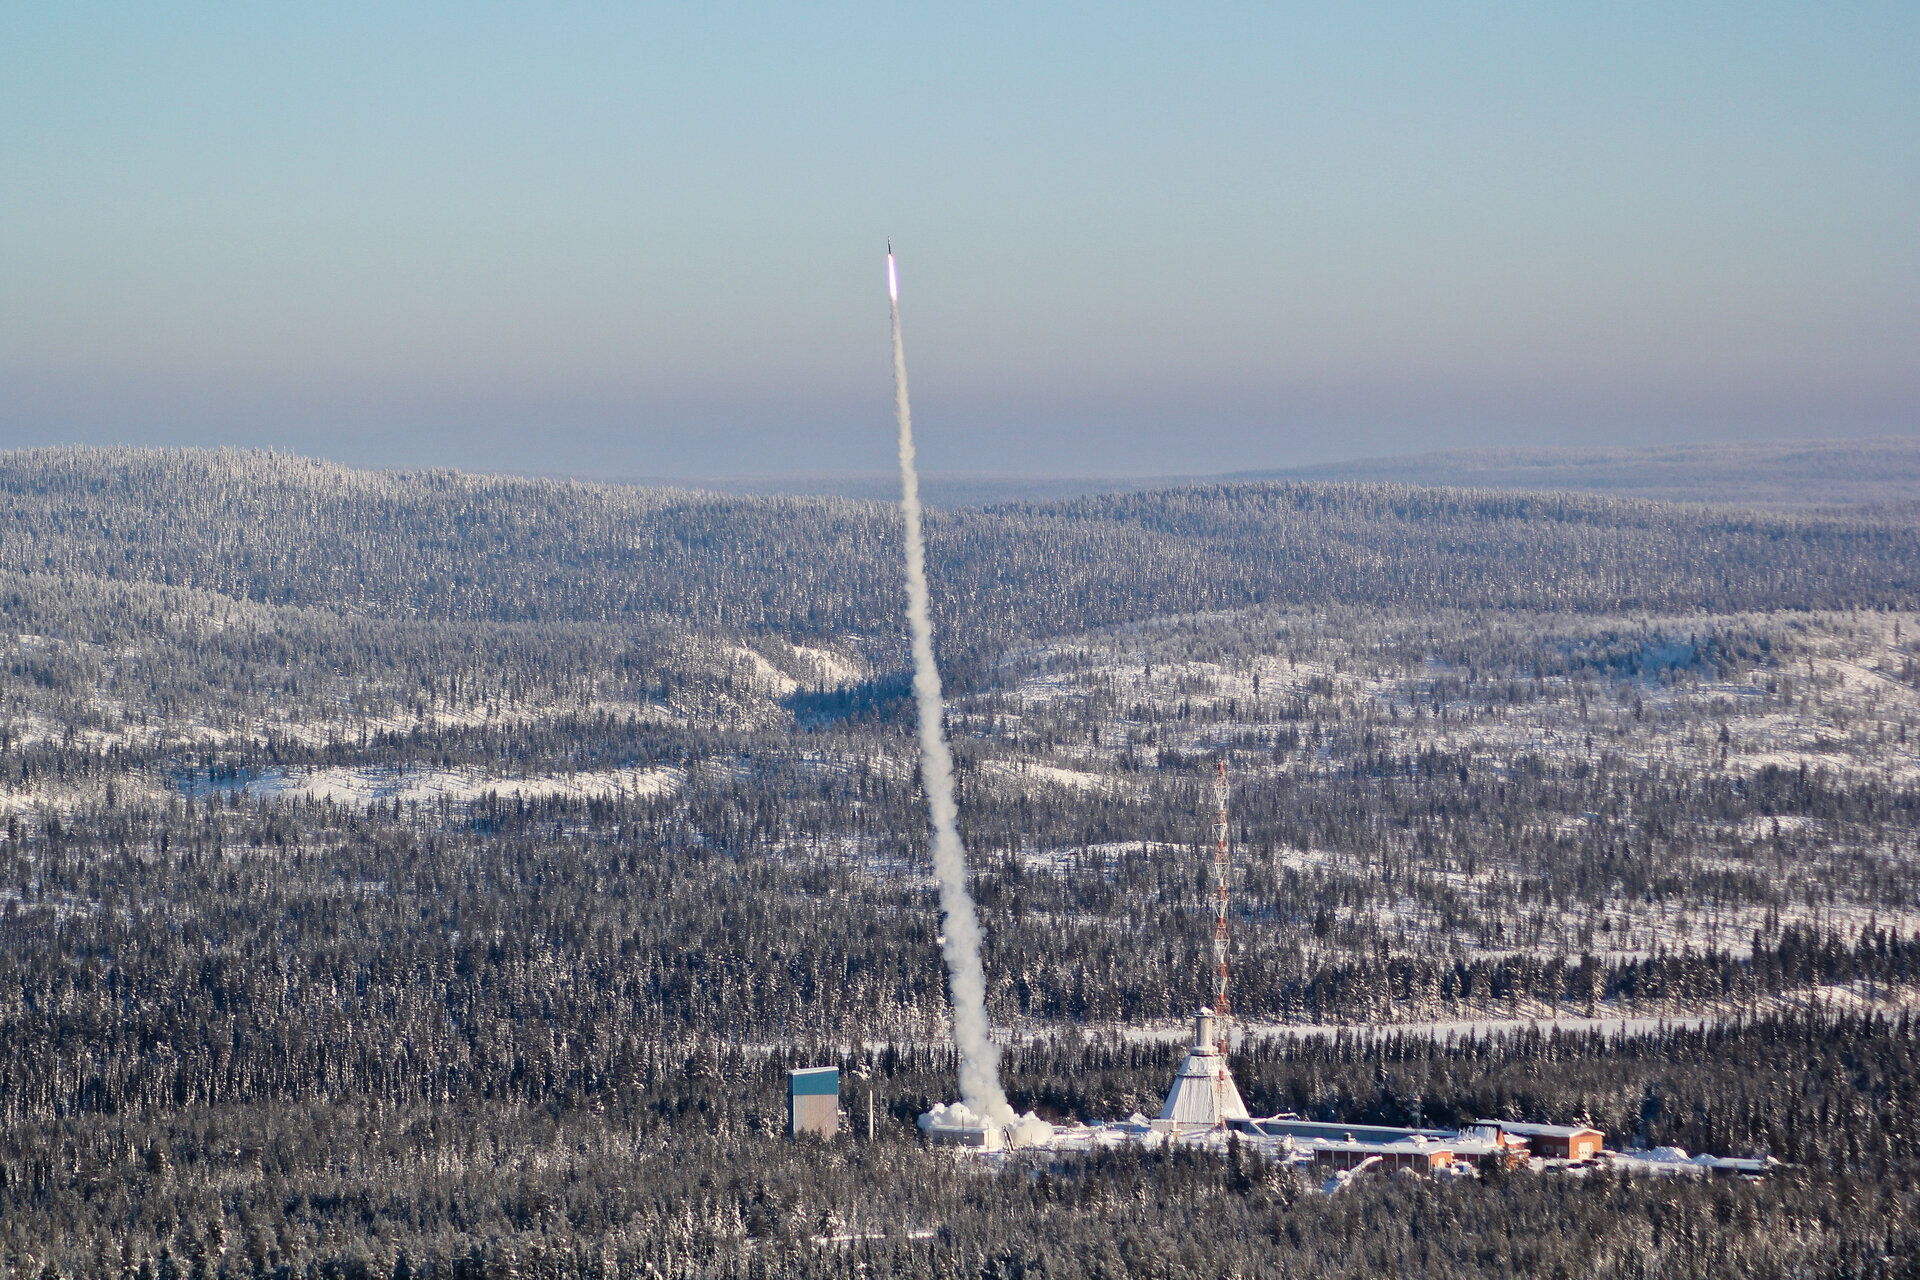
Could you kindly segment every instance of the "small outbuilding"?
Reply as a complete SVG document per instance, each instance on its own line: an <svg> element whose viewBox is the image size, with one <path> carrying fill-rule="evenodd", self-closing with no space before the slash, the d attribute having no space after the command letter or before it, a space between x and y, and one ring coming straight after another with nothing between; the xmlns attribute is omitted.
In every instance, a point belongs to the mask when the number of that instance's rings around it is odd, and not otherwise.
<svg viewBox="0 0 1920 1280"><path fill-rule="evenodd" d="M1549 1159L1584 1160L1598 1155L1604 1148L1605 1136L1601 1131L1587 1126L1563 1126L1482 1119L1475 1122L1471 1131L1477 1137L1488 1137L1494 1135L1524 1141L1533 1155Z"/></svg>
<svg viewBox="0 0 1920 1280"><path fill-rule="evenodd" d="M830 1139L837 1133L839 1125L839 1073L837 1067L816 1067L788 1071L789 1082L788 1101L790 1138L806 1133Z"/></svg>

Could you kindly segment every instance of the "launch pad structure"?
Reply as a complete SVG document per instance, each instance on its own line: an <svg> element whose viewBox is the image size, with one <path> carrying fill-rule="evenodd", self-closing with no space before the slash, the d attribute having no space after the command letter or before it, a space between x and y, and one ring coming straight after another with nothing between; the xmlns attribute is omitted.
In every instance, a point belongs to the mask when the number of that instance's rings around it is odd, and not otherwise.
<svg viewBox="0 0 1920 1280"><path fill-rule="evenodd" d="M1131 1121L1161 1140L1225 1132L1252 1122L1229 1066L1230 1039L1229 966L1232 861L1231 857L1228 777L1222 760L1212 785L1215 802L1213 874L1216 909L1212 945L1214 1005L1197 1010L1193 1042L1170 1084L1159 1118L1149 1121L1137 1116ZM1030 1112L1013 1125L994 1124L961 1103L937 1105L918 1119L918 1127L933 1142L991 1152L1019 1146L1052 1146L1060 1132Z"/></svg>
<svg viewBox="0 0 1920 1280"><path fill-rule="evenodd" d="M1180 1133L1226 1128L1232 1123L1251 1119L1229 1068L1225 1034L1217 1032L1216 1012L1203 1006L1196 1015L1194 1041L1170 1085L1159 1119Z"/></svg>

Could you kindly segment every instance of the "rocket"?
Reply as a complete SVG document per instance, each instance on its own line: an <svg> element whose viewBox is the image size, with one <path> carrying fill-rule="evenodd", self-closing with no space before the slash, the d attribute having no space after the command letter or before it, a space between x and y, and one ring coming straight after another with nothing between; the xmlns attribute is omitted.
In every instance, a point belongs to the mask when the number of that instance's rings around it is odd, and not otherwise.
<svg viewBox="0 0 1920 1280"><path fill-rule="evenodd" d="M894 256L890 238L887 239L887 257L888 279L890 298L893 303L897 304L898 298L898 292L897 275Z"/></svg>

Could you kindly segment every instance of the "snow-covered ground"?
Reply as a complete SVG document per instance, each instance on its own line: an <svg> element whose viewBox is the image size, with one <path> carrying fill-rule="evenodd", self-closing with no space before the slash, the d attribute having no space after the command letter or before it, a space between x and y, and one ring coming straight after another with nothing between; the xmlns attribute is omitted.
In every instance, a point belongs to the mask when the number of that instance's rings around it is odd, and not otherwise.
<svg viewBox="0 0 1920 1280"><path fill-rule="evenodd" d="M1377 619L1253 610L1129 626L1053 642L1008 659L1006 688L955 709L956 726L997 744L982 772L1007 791L1055 788L1094 799L1132 794L1147 778L1166 786L1168 761L1232 748L1235 787L1285 791L1316 771L1350 768L1356 759L1406 762L1407 773L1379 772L1380 785L1419 786L1418 766L1462 770L1489 786L1528 779L1544 767L1749 785L1773 769L1774 786L1793 786L1801 773L1831 788L1862 780L1898 787L1920 782L1920 624L1913 616L1827 614L1520 619L1490 626L1485 618ZM1296 848L1242 851L1239 864L1367 887L1347 916L1373 934L1478 954L1627 958L1686 948L1745 954L1755 933L1797 923L1852 936L1869 925L1908 934L1920 929L1920 850L1871 829L1791 812L1649 836L1644 816L1620 801L1603 813L1546 813L1521 832L1523 848L1555 841L1632 843L1671 856L1688 892L1620 890L1593 909L1513 911L1514 893L1564 854L1460 856L1385 830L1378 853ZM1380 881L1380 856L1405 860L1390 890ZM1541 672L1528 662L1568 654L1561 668ZM1070 861L1036 848L1028 865Z"/></svg>
<svg viewBox="0 0 1920 1280"><path fill-rule="evenodd" d="M549 798L587 799L613 797L648 798L675 792L684 780L684 772L676 768L652 767L524 777L497 777L474 770L410 770L333 768L304 774L267 774L248 781L247 786L255 795L289 797L361 806L379 802L466 804L490 795L531 800Z"/></svg>

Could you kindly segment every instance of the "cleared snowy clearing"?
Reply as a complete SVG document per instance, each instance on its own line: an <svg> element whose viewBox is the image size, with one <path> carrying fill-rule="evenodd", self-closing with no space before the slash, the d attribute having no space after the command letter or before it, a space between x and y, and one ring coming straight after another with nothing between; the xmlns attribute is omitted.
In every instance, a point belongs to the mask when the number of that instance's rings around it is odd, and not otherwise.
<svg viewBox="0 0 1920 1280"><path fill-rule="evenodd" d="M1016 783L1041 783L1081 793L1119 788L1125 785L1122 780L1111 775L1094 773L1027 761L990 760L982 763L981 772Z"/></svg>
<svg viewBox="0 0 1920 1280"><path fill-rule="evenodd" d="M248 781L247 788L258 796L292 798L362 807L375 803L468 804L492 794L502 799L591 799L621 796L638 799L666 795L678 790L686 777L680 769L655 767L601 771L562 776L505 778L464 770L329 769L301 775L268 775Z"/></svg>

